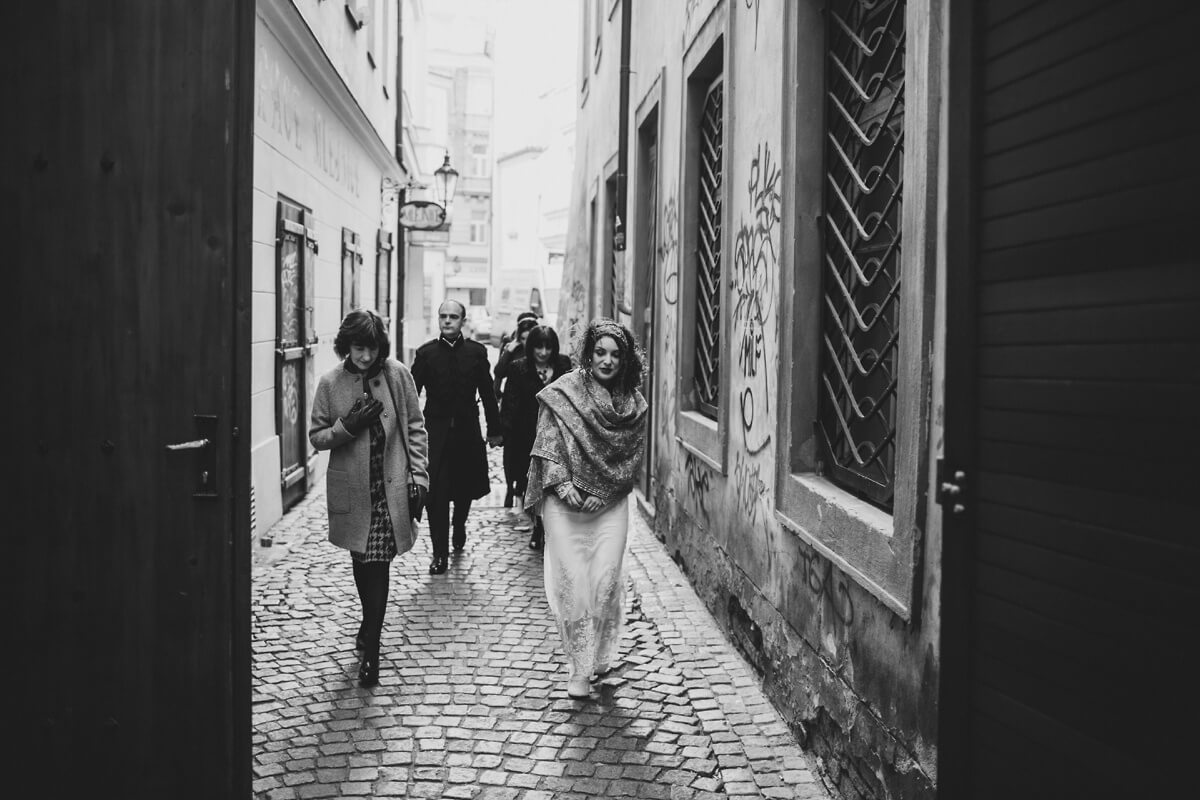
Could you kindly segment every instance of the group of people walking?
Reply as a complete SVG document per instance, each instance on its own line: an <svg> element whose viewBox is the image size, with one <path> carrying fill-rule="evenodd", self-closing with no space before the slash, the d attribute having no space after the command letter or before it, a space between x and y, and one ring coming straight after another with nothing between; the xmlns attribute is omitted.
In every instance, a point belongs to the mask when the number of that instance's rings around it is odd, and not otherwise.
<svg viewBox="0 0 1200 800"><path fill-rule="evenodd" d="M519 504L530 520L530 548L542 552L546 592L567 659L566 693L575 698L588 698L591 682L616 666L623 614L623 561L628 525L628 498L644 451L647 404L640 391L643 367L638 347L628 327L605 317L592 322L582 334L576 365L561 351L557 333L531 314L523 315L511 341L504 343L493 375L485 346L462 335L467 309L456 300L446 300L438 309L439 336L418 348L411 369L390 356L390 341L383 320L371 310L352 310L342 321L333 347L342 362L321 377L314 399L309 437L315 449L330 451L327 485L330 542L349 551L363 615L355 637L360 684L371 687L379 682L380 642L387 604L390 561L414 546L419 521L426 512L432 551L429 574L446 574L450 557L465 550L470 504L490 492L486 447L504 446L505 506ZM480 426L480 403L487 432Z"/></svg>

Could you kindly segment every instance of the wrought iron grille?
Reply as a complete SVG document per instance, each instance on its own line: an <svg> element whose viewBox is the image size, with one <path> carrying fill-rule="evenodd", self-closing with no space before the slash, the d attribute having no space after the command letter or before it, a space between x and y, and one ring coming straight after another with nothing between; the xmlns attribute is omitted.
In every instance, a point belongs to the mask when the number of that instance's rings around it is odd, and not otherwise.
<svg viewBox="0 0 1200 800"><path fill-rule="evenodd" d="M823 227L823 296L822 345L817 430L822 452L822 471L834 481L879 506L890 510L894 484L896 413L901 235L904 91L905 0L831 0L827 10L825 186Z"/></svg>
<svg viewBox="0 0 1200 800"><path fill-rule="evenodd" d="M713 418L717 416L719 396L720 356L720 289L721 285L722 169L723 133L722 129L723 79L718 77L707 91L701 110L699 138L699 180L697 226L697 263L695 357L693 380L699 411Z"/></svg>

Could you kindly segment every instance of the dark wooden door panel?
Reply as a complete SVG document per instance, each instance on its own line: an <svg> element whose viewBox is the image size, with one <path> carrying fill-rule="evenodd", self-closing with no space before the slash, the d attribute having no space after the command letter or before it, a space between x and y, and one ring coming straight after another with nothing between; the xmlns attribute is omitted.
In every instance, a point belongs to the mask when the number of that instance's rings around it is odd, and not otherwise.
<svg viewBox="0 0 1200 800"><path fill-rule="evenodd" d="M958 767L969 797L1076 797L1153 796L1180 781L1192 757L1163 717L1195 718L1192 666L1185 655L1200 595L1195 578L1200 565L1194 412L1200 395L1200 256L1190 236L1200 209L1193 115L1200 84L1192 42L1200 14L1193 3L981 2L974 4L976 113L967 125L974 162L963 182L972 192L966 217L971 231L959 241L971 271L955 294L977 313L955 317L947 338L970 342L947 366L948 391L948 425L947 452L966 453L972 494L968 525L947 524L948 586L956 586L955 566L960 567L966 651L947 650L969 680L956 697L968 710L957 721L969 742Z"/></svg>
<svg viewBox="0 0 1200 800"><path fill-rule="evenodd" d="M4 25L14 111L5 122L12 145L2 151L18 236L11 237L10 302L5 318L17 331L9 341L36 344L35 357L20 356L24 399L10 445L20 464L8 487L18 499L6 520L6 609L18 625L6 651L9 721L16 732L8 794L15 797L225 798L249 796L249 469L248 434L250 192L254 6L241 2L82 4L50 1L9 6ZM168 451L167 445L199 440L205 444Z"/></svg>

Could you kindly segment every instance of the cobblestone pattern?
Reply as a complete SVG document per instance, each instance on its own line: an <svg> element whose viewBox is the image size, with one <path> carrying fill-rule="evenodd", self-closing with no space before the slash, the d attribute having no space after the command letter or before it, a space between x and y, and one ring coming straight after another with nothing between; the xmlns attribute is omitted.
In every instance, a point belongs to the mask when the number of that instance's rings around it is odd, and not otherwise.
<svg viewBox="0 0 1200 800"><path fill-rule="evenodd" d="M467 549L443 576L428 576L429 537L393 563L391 592L381 651L381 684L369 690L357 686L353 639L359 620L349 555L326 542L324 491L314 491L270 531L274 546L256 549L253 581L255 798L395 797L541 800L551 798L828 798L790 732L764 697L749 666L727 642L678 569L634 511L627 568L630 591L621 666L585 702L567 699L561 652L545 598L539 554L528 550L523 518L508 509L483 506L472 511Z"/></svg>

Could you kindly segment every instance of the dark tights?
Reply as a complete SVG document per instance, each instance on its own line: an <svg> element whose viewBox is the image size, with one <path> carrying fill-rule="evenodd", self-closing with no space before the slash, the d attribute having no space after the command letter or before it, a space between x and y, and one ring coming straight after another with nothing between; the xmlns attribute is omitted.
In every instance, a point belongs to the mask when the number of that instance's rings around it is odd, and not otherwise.
<svg viewBox="0 0 1200 800"><path fill-rule="evenodd" d="M390 562L386 561L363 563L353 560L353 573L360 600L362 611L362 621L360 627L360 633L365 645L365 656L377 658L389 591L390 573Z"/></svg>

